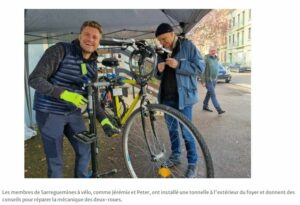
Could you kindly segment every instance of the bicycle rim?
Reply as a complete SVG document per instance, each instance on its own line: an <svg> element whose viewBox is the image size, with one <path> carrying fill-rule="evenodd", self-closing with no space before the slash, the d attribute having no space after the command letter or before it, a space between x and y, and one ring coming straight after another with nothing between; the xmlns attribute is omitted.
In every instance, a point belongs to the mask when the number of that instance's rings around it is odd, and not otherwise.
<svg viewBox="0 0 300 205"><path fill-rule="evenodd" d="M141 108L140 108L135 111L128 120L124 128L123 135L123 148L126 165L131 176L141 178L157 178L161 177L176 178L184 178L189 164L191 160L191 156L189 156L190 160L188 160L187 153L187 146L190 146L190 142L186 144L183 135L188 136L189 141L192 139L195 143L197 159L196 177L199 178L214 177L212 160L208 149L201 135L195 127L183 114L172 108L162 105L153 104L151 105L147 105L142 115ZM172 153L170 136L168 128L174 123L178 122L178 136L180 143L180 163L172 167L166 167L165 165ZM144 125L142 125L142 118L143 116ZM168 116L168 122L165 117L165 116ZM182 130L184 130L184 135ZM150 147L151 153L149 150Z"/></svg>
<svg viewBox="0 0 300 205"><path fill-rule="evenodd" d="M154 71L157 63L156 59L156 55L154 51L152 49L148 50L152 53L151 57L149 56L147 57L143 56L141 52L136 50L132 52L129 58L129 63L130 71L135 75L133 76L141 77L145 78L153 74Z"/></svg>
<svg viewBox="0 0 300 205"><path fill-rule="evenodd" d="M101 103L102 108L104 109L107 116L115 126L120 126L120 120L125 114L127 110L126 105L123 99L124 98L119 98L120 107L119 108L120 118L118 118L115 112L115 108L113 106L113 101L108 101L107 102L106 97L104 97Z"/></svg>

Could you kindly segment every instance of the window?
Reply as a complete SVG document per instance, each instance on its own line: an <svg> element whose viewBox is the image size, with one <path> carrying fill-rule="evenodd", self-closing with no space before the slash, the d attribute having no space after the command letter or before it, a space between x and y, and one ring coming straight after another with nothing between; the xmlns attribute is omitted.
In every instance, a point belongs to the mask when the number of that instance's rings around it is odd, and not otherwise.
<svg viewBox="0 0 300 205"><path fill-rule="evenodd" d="M249 10L249 22L251 19L251 10Z"/></svg>
<svg viewBox="0 0 300 205"><path fill-rule="evenodd" d="M239 35L239 31L237 34L237 46L239 46L239 42L240 40Z"/></svg>
<svg viewBox="0 0 300 205"><path fill-rule="evenodd" d="M245 23L245 11L243 11L242 14L242 25L246 24Z"/></svg>
<svg viewBox="0 0 300 205"><path fill-rule="evenodd" d="M229 30L231 28L232 20L230 18L229 23Z"/></svg>
<svg viewBox="0 0 300 205"><path fill-rule="evenodd" d="M242 31L241 41L241 45L244 45L244 31Z"/></svg>
<svg viewBox="0 0 300 205"><path fill-rule="evenodd" d="M238 14L238 20L237 24L239 27L240 23L240 14Z"/></svg>
<svg viewBox="0 0 300 205"><path fill-rule="evenodd" d="M229 36L229 42L228 43L230 47L231 44L231 36Z"/></svg>
<svg viewBox="0 0 300 205"><path fill-rule="evenodd" d="M251 40L251 28L248 28L248 40Z"/></svg>
<svg viewBox="0 0 300 205"><path fill-rule="evenodd" d="M235 25L235 17L233 17L233 28Z"/></svg>
<svg viewBox="0 0 300 205"><path fill-rule="evenodd" d="M233 33L232 38L232 43L234 46L235 42L235 37Z"/></svg>

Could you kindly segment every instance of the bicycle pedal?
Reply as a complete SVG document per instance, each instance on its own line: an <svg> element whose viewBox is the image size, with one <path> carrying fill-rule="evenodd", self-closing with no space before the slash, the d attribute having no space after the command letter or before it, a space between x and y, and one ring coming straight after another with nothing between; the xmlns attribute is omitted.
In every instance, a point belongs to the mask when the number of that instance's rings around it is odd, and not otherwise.
<svg viewBox="0 0 300 205"><path fill-rule="evenodd" d="M79 133L78 133L74 135L74 139L75 138L80 141L86 144L89 144L94 142L98 139L97 138L96 134L92 133L87 132L89 131L84 131Z"/></svg>

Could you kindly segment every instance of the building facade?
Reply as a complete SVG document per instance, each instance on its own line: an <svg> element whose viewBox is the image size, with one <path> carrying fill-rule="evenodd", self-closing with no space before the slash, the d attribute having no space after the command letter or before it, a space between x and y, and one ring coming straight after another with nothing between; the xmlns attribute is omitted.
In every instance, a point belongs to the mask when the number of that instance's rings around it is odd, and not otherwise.
<svg viewBox="0 0 300 205"><path fill-rule="evenodd" d="M228 64L232 64L237 63L243 66L251 68L251 9L246 9L242 10L238 9L231 12L228 17L229 23L229 27L226 39L227 39L226 53L225 62Z"/></svg>

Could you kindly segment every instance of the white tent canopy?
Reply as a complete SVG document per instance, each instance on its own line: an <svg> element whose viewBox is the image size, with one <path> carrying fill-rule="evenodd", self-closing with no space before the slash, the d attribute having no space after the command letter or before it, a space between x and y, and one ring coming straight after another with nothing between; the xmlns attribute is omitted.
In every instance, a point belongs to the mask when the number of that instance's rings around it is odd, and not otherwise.
<svg viewBox="0 0 300 205"><path fill-rule="evenodd" d="M104 39L119 38L125 39L130 38L142 39L153 38L155 30L160 23L166 22L173 26L176 33L186 33L192 29L210 10L208 9L96 9L82 9L30 9L25 11L25 43L43 43L45 39L51 39L51 42L66 41L70 41L77 37L82 23L87 20L94 20L99 22L104 28Z"/></svg>
<svg viewBox="0 0 300 205"><path fill-rule="evenodd" d="M100 23L104 30L104 35L101 44L113 38L117 38L126 39L130 38L141 39L150 39L155 37L154 33L157 27L161 23L168 23L173 26L174 30L177 34L183 34L188 32L211 10L207 9L26 9L25 12L25 91L26 98L25 107L25 121L27 126L32 127L35 123L35 116L32 109L33 93L33 89L29 88L27 81L28 76L34 68L45 48L44 45L65 41L70 42L78 37L80 27L83 22L87 20L94 20Z"/></svg>

